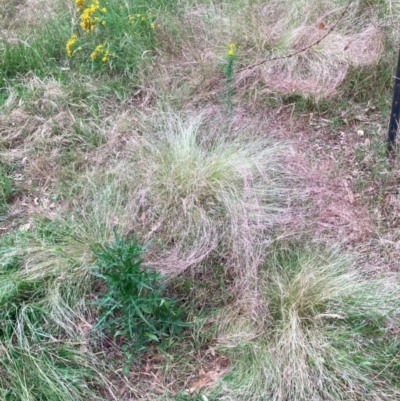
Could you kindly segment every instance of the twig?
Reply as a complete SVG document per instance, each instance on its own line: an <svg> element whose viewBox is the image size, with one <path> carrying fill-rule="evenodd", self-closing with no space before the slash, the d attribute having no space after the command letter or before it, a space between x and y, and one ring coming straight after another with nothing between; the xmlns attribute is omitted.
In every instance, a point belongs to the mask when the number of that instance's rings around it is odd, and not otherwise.
<svg viewBox="0 0 400 401"><path fill-rule="evenodd" d="M288 55L276 57L265 59L259 62L243 68L238 71L238 73L251 69L271 61L273 61L290 58L307 50L317 45L324 39L333 32L333 31L346 14L350 6L354 0L349 0L347 5L337 20L331 28L327 31L328 32L315 42L299 50Z"/></svg>
<svg viewBox="0 0 400 401"><path fill-rule="evenodd" d="M397 44L392 41L392 40L381 26L377 25L373 22L371 18L369 18L369 22L373 25L375 29L383 34L386 38L388 42L392 47L392 48L397 49L400 47L400 44Z"/></svg>

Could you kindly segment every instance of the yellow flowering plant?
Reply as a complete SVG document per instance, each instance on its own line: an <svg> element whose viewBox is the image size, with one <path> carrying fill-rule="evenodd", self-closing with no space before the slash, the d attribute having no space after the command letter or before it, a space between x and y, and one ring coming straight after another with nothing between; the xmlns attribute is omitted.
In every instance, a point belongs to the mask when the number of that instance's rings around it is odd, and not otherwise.
<svg viewBox="0 0 400 401"><path fill-rule="evenodd" d="M68 57L72 57L72 56L74 52L73 48L75 43L76 43L77 37L77 35L76 34L72 34L70 38L68 40L66 44L66 50Z"/></svg>
<svg viewBox="0 0 400 401"><path fill-rule="evenodd" d="M228 57L231 57L235 55L236 48L236 44L235 43L231 43L229 44L228 45L228 53L227 51Z"/></svg>
<svg viewBox="0 0 400 401"><path fill-rule="evenodd" d="M154 36L156 29L156 24L149 11L150 0L140 0L130 3L124 3L120 0L74 0L76 13L75 19L77 22L73 31L65 46L66 53L72 63L86 64L90 66L105 69L127 71L135 69L142 60L143 53L147 55L155 48Z"/></svg>
<svg viewBox="0 0 400 401"><path fill-rule="evenodd" d="M229 111L231 109L232 105L233 85L232 85L234 78L234 66L237 49L236 43L229 43L227 46L225 61L222 66L222 71L225 77L225 93L220 96L223 101L226 105Z"/></svg>

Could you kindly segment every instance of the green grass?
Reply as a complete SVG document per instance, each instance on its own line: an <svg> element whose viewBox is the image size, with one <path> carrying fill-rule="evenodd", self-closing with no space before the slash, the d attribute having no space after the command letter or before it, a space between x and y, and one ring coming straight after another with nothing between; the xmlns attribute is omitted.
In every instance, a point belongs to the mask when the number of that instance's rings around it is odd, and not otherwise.
<svg viewBox="0 0 400 401"><path fill-rule="evenodd" d="M39 27L22 33L20 39L16 40L10 40L6 37L0 37L0 85L3 89L7 83L13 82L27 74L33 72L37 75L42 77L47 76L60 76L63 67L65 67L66 56L64 50L64 44L68 36L68 26L66 21L65 14L60 14L57 19L46 23Z"/></svg>
<svg viewBox="0 0 400 401"><path fill-rule="evenodd" d="M12 401L43 400L60 400L101 399L95 393L94 389L101 385L101 364L91 353L81 351L90 338L81 337L78 341L79 325L84 325L84 315L80 314L81 302L76 294L71 294L71 284L61 280L51 280L40 275L22 273L23 264L27 261L20 255L13 254L12 249L23 244L29 247L29 234L15 233L2 237L1 266L0 283L2 290L0 301L2 327L0 331L1 352L0 359L0 389L3 399ZM57 243L56 237L49 238L49 233L41 232L44 241Z"/></svg>
<svg viewBox="0 0 400 401"><path fill-rule="evenodd" d="M0 163L0 213L6 213L8 208L8 204L12 199L12 198L17 192L13 179L11 175L11 168L4 164Z"/></svg>
<svg viewBox="0 0 400 401"><path fill-rule="evenodd" d="M59 400L66 401L86 399L89 397L94 400L102 399L95 394L94 389L101 380L95 378L99 376L85 355L81 353L75 344L68 345L65 341L61 346L58 340L52 336L54 340L48 340L36 337L32 339L26 337L25 333L17 332L22 328L20 323L16 329L15 344L8 341L1 343L3 353L0 360L1 379L0 384L2 400L17 401L43 400L48 401ZM33 329L34 333L38 332L39 320ZM43 333L44 338L47 334Z"/></svg>

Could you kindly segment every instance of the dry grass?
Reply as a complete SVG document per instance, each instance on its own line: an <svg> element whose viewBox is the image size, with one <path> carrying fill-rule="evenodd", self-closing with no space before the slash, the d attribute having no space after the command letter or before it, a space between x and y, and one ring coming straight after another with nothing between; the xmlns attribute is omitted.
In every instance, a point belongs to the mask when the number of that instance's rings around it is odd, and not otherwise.
<svg viewBox="0 0 400 401"><path fill-rule="evenodd" d="M186 12L176 20L167 20L164 27L160 28L160 56L155 78L159 94L161 89L170 94L172 89L178 99L192 97L192 101L217 100L217 94L223 91L223 78L220 65L224 62L227 44L234 41L237 45L237 70L267 58L286 56L319 40L338 19L347 2L342 0L319 2L317 8L312 0L303 1L263 2L226 4L222 7L208 7L202 3ZM354 1L343 19L334 31L322 42L297 56L266 63L254 69L246 70L235 76L235 87L239 99L244 94L252 94L253 99L276 93L286 94L299 93L317 100L335 95L339 87L346 82L349 72L364 67L374 68L381 61L393 58L385 53L384 46L388 39L392 42L398 41L394 27L400 15L397 5L389 1L373 4L363 1Z"/></svg>
<svg viewBox="0 0 400 401"><path fill-rule="evenodd" d="M0 28L1 36L5 37L9 39L11 35L12 40L18 40L13 33L16 29L26 28L27 26L34 27L47 20L54 18L55 13L54 6L45 1L39 0L3 0L0 4L0 17L2 17L2 21L0 23Z"/></svg>

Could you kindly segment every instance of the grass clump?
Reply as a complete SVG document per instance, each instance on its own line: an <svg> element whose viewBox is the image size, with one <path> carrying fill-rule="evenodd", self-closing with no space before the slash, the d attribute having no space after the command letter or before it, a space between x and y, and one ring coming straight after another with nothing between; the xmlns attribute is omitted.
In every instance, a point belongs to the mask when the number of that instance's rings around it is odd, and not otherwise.
<svg viewBox="0 0 400 401"><path fill-rule="evenodd" d="M97 297L94 304L98 307L97 327L107 334L111 334L114 338L122 336L123 341L129 344L129 351L136 356L144 349L149 342L158 342L171 335L178 334L181 328L186 325L182 320L182 311L178 306L175 299L170 297L166 294L165 281L159 273L142 266L141 255L144 249L139 245L135 239L125 240L121 238L115 232L115 243L111 246L97 246L94 250L97 260L93 273L99 280L104 289Z"/></svg>
<svg viewBox="0 0 400 401"><path fill-rule="evenodd" d="M397 384L399 372L396 357L398 350L398 340L391 332L391 327L397 319L398 297L398 284L390 280L364 277L355 269L351 270L349 260L334 253L304 248L287 248L272 252L259 276L259 293L257 323L250 323L249 318L242 316L227 324L228 330L220 337L232 348L225 348L232 357L233 366L225 381L229 393L235 394L235 398L254 400L371 400L388 396L394 400L400 395Z"/></svg>
<svg viewBox="0 0 400 401"><path fill-rule="evenodd" d="M0 336L0 398L9 401L51 401L55 400L66 401L90 399L101 400L96 389L107 388L107 381L102 374L102 365L99 359L88 350L90 341L86 328L89 324L90 317L82 302L82 286L71 287L72 282L63 280L61 271L55 276L55 270L47 272L47 276L36 269L35 258L39 263L38 254L29 244L33 237L26 233L11 233L1 238L0 267L0 319L1 323ZM18 254L15 249L24 245L35 253L29 262L26 255ZM47 266L50 271L51 262Z"/></svg>
<svg viewBox="0 0 400 401"><path fill-rule="evenodd" d="M249 139L250 133L232 133L229 127L197 117L186 119L166 114L154 131L138 146L134 145L131 165L117 166L118 174L125 170L126 184L130 190L129 208L133 214L134 231L143 235L145 239L155 236L157 240L149 249L154 264L170 272L177 273L204 260L212 254L225 259L227 268L245 276L257 262L257 249L264 246L269 240L269 232L288 192L286 179L291 175L285 175L282 163L282 145L269 141Z"/></svg>
<svg viewBox="0 0 400 401"><path fill-rule="evenodd" d="M86 268L93 263L95 258L90 251L90 245L81 242L78 227L64 215L56 219L32 218L30 227L27 231L17 230L3 236L0 247L0 320L2 324L0 332L1 349L0 356L0 394L7 400L15 401L40 400L50 401L57 400L67 401L88 399L99 400L103 399L100 394L105 394L106 399L115 399L112 388L106 376L104 365L99 353L92 350L93 339L90 332L93 322L92 312L87 303L88 293L92 280Z"/></svg>
<svg viewBox="0 0 400 401"><path fill-rule="evenodd" d="M27 338L27 334L19 332L20 327L15 327L15 343L9 342L1 342L0 373L0 395L4 401L34 401L38 400L49 401L58 400L63 401L82 400L87 399L100 400L93 388L100 383L98 372L94 370L89 357L77 349L72 342L68 345L65 341L61 346L55 337L49 341L44 338L47 333L39 334L38 326L34 330L34 338ZM40 324L38 320L36 327Z"/></svg>

